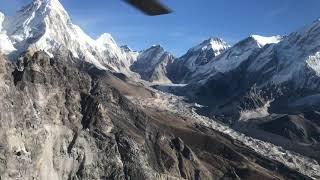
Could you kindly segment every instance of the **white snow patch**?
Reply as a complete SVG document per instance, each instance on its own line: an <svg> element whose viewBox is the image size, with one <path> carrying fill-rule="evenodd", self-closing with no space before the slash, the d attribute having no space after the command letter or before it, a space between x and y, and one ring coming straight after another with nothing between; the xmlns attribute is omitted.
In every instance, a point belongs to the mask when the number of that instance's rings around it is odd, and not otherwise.
<svg viewBox="0 0 320 180"><path fill-rule="evenodd" d="M5 19L5 15L4 14L0 12L0 53L5 54L9 54L11 52L15 51L15 48L14 48L12 43L6 33L6 32L3 28L3 23Z"/></svg>
<svg viewBox="0 0 320 180"><path fill-rule="evenodd" d="M13 45L12 43L6 34L0 32L0 52L6 55L16 50Z"/></svg>
<svg viewBox="0 0 320 180"><path fill-rule="evenodd" d="M253 119L267 117L269 114L268 110L270 106L271 101L268 101L264 106L251 110L244 110L240 112L240 119L238 120L243 121L247 121L251 119Z"/></svg>
<svg viewBox="0 0 320 180"><path fill-rule="evenodd" d="M318 52L313 56L308 56L310 57L306 60L307 66L316 72L317 76L320 76L320 52Z"/></svg>
<svg viewBox="0 0 320 180"><path fill-rule="evenodd" d="M278 43L282 40L282 36L274 36L266 37L258 35L251 35L252 38L256 40L258 44L262 47L268 44L274 44Z"/></svg>

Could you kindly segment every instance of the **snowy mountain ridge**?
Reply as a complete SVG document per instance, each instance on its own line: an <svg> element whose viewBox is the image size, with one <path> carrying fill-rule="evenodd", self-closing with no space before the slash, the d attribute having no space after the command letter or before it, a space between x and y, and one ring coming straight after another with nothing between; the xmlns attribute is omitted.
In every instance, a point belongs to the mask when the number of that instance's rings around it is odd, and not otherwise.
<svg viewBox="0 0 320 180"><path fill-rule="evenodd" d="M249 36L256 40L256 42L261 46L259 47L263 47L268 44L276 44L280 42L283 38L282 36L279 36L281 35L267 37L258 35L253 35Z"/></svg>
<svg viewBox="0 0 320 180"><path fill-rule="evenodd" d="M71 51L74 57L79 58L94 64L101 69L110 69L114 71L130 74L129 66L131 65L127 58L135 58L134 56L128 55L120 49L110 34L104 33L96 40L93 39L89 36L78 26L72 23L71 18L62 5L58 0L33 0L32 3L19 10L14 16L4 18L3 29L7 31L7 35L15 49L10 48L10 52L18 55L26 50L32 51L43 50L52 55L56 50L65 49ZM1 47L2 51L7 51Z"/></svg>
<svg viewBox="0 0 320 180"><path fill-rule="evenodd" d="M183 62L184 66L185 66L191 71L195 70L196 67L200 65L206 64L208 62L213 58L220 55L221 53L230 48L230 45L229 45L224 41L220 38L209 38L198 45L192 48L188 51L186 55L183 56L178 60Z"/></svg>
<svg viewBox="0 0 320 180"><path fill-rule="evenodd" d="M167 79L175 83L187 83L191 81L196 81L200 79L204 73L208 79L213 73L213 75L218 72L224 72L229 71L235 68L248 58L254 52L261 49L267 45L276 44L280 42L284 38L281 36L276 36L266 37L258 35L252 35L247 38L241 41L233 46L228 45L225 41L220 38L216 38L212 37L189 49L186 54L176 59L166 67L167 71ZM162 54L155 54L151 55L147 52L161 46L154 45L149 49L140 54L140 58L142 55L150 58L141 57L140 59L144 59L144 63L140 60L140 64L144 64L146 65L152 61L156 61L152 64L157 64L160 59L154 56L162 56ZM149 68L153 69L153 66L145 66L145 68Z"/></svg>
<svg viewBox="0 0 320 180"><path fill-rule="evenodd" d="M253 53L258 51L264 48L265 46L279 43L283 38L280 36L265 37L257 35L252 35L231 46L225 46L219 55L212 55L211 51L206 51L204 55L203 54L198 56L197 52L195 57L193 54L195 53L190 53L192 49L185 55L180 58L182 62L202 62L197 65L189 64L184 63L189 70L185 72L182 78L181 77L179 82L184 83L198 82L200 79L203 84L208 79L218 73L225 73L230 71L236 68L250 57Z"/></svg>
<svg viewBox="0 0 320 180"><path fill-rule="evenodd" d="M199 51L199 50L203 51L211 49L214 51L215 55L216 56L220 54L231 46L227 44L227 43L220 38L212 37L204 41L198 45L190 49L189 51Z"/></svg>

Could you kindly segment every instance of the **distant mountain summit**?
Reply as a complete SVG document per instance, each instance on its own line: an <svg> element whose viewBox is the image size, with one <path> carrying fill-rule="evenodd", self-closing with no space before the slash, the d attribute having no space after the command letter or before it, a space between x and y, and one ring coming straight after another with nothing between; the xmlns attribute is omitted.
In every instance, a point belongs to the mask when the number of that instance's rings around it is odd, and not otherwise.
<svg viewBox="0 0 320 180"><path fill-rule="evenodd" d="M265 37L256 35L252 35L237 43L230 48L224 51L224 53L216 57L212 57L211 61L204 65L198 66L196 70L192 71L185 75L182 81L187 82L195 82L199 80L203 80L201 82L213 76L218 73L226 73L235 69L245 61L251 56L262 49L267 45L270 45L278 43L281 41L282 37L280 36Z"/></svg>
<svg viewBox="0 0 320 180"><path fill-rule="evenodd" d="M212 51L213 51L214 56L217 56L230 47L225 41L220 38L214 37L212 37L208 39L203 41L203 42L196 46L192 48L188 51L189 53L194 52Z"/></svg>
<svg viewBox="0 0 320 180"><path fill-rule="evenodd" d="M229 45L224 41L220 38L209 38L198 45L192 48L184 55L180 58L179 59L183 65L191 71L193 71L197 66L206 64L207 63L215 57L219 55L225 51L226 50L230 48L230 45Z"/></svg>
<svg viewBox="0 0 320 180"><path fill-rule="evenodd" d="M199 66L207 64L210 61L217 56L218 56L225 51L230 48L230 45L229 45L224 41L220 38L210 38L190 49L188 51L186 54L179 58L175 61L173 67L172 65L169 71L169 74L172 79L172 81L176 83L180 83L188 73L195 71Z"/></svg>

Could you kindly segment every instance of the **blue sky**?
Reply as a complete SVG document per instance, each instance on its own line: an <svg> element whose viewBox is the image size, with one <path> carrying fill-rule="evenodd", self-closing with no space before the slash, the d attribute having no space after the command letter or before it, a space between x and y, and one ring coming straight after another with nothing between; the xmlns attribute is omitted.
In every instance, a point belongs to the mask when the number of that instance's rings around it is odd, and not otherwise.
<svg viewBox="0 0 320 180"><path fill-rule="evenodd" d="M160 44L168 50L178 56L183 54L191 47L210 37L220 37L229 43L233 44L251 34L268 35L284 35L294 31L301 27L309 24L316 19L320 17L320 0L161 0L175 11L173 14L163 16L153 17L146 16L119 0L60 0L69 13L74 23L79 25L89 34L95 39L104 32L110 32L119 45L127 44L134 49L139 50L144 49L154 44ZM31 0L0 0L0 10L7 14L12 14L21 6L31 2Z"/></svg>

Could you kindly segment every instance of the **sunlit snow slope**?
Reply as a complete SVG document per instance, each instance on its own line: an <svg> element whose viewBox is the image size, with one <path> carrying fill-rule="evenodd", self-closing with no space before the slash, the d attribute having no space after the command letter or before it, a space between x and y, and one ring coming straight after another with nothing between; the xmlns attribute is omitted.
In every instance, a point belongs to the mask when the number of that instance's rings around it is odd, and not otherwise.
<svg viewBox="0 0 320 180"><path fill-rule="evenodd" d="M66 49L72 52L73 56L92 63L102 69L110 69L119 72L130 74L128 58L135 58L121 50L111 36L112 35L106 33L101 35L96 41L90 37L78 26L72 23L71 19L61 4L58 0L33 0L32 3L24 7L11 17L7 17L1 16L0 20L4 20L3 32L4 30L9 38L10 39L4 38L1 32L1 42L12 42L14 48L6 46L8 48L1 48L1 51L18 55L25 50L35 51L39 50L43 50L52 55L54 53L58 50Z"/></svg>

